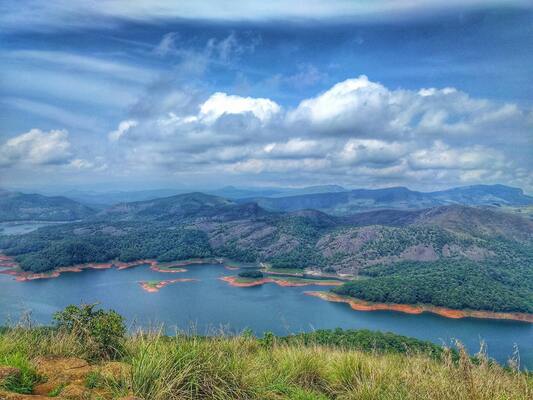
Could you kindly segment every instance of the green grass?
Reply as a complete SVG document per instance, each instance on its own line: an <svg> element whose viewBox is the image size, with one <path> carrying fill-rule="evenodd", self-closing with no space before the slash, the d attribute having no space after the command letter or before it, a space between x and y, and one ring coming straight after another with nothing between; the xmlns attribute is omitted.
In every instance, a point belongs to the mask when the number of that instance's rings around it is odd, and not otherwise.
<svg viewBox="0 0 533 400"><path fill-rule="evenodd" d="M483 355L474 360L461 350L453 358L451 352L444 350L439 358L413 348L402 353L402 345L395 346L397 351L377 351L380 341L373 341L371 332L363 333L368 349L356 347L351 341L354 336L347 331L329 333L323 331L307 337L297 337L287 340L266 335L267 339L257 339L248 334L234 337L204 337L184 335L169 337L154 333L139 333L126 338L124 353L120 361L129 366L129 371L120 378L110 379L96 372L88 375L84 386L91 390L98 390L110 399L130 395L149 400L236 399L277 400L282 399L315 400L336 399L340 400L359 399L472 399L480 400L499 399L530 399L533 392L533 376L489 362ZM85 346L75 337L64 332L44 328L31 329L17 328L0 331L0 364L15 366L25 371L20 382L12 386L3 384L8 390L29 392L38 379L31 361L35 356L76 356L88 359ZM91 359L93 366L101 361Z"/></svg>
<svg viewBox="0 0 533 400"><path fill-rule="evenodd" d="M291 282L298 283L330 283L336 283L340 282L339 280L329 279L321 279L305 278L289 276L286 277L272 276L271 279L276 280Z"/></svg>
<svg viewBox="0 0 533 400"><path fill-rule="evenodd" d="M303 269L293 268L276 268L268 266L268 267L262 270L264 273L287 274L295 274L302 275L303 277L304 271Z"/></svg>
<svg viewBox="0 0 533 400"><path fill-rule="evenodd" d="M150 280L152 281L148 281L144 282L146 286L153 288L154 288L159 284L160 284L161 281L155 280Z"/></svg>
<svg viewBox="0 0 533 400"><path fill-rule="evenodd" d="M89 389L93 389L102 387L104 383L105 379L99 372L94 371L90 373L86 376L85 383L85 387Z"/></svg>
<svg viewBox="0 0 533 400"><path fill-rule="evenodd" d="M21 373L17 376L9 377L0 383L0 387L6 390L22 394L30 394L35 384L37 384L41 379L38 375L34 367L30 361L28 354L16 350L8 353L0 351L0 365L18 368Z"/></svg>
<svg viewBox="0 0 533 400"><path fill-rule="evenodd" d="M65 384L60 384L52 390L46 395L49 397L58 397L66 386Z"/></svg>

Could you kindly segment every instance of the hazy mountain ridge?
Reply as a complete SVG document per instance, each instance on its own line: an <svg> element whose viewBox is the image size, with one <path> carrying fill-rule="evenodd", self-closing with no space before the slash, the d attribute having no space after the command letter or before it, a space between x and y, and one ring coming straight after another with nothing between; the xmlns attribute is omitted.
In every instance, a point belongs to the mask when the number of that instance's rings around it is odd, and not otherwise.
<svg viewBox="0 0 533 400"><path fill-rule="evenodd" d="M84 219L95 214L93 209L68 198L61 196L45 196L38 194L29 194L0 190L0 221L18 221L29 220L52 221L68 221Z"/></svg>
<svg viewBox="0 0 533 400"><path fill-rule="evenodd" d="M343 192L323 193L273 198L257 197L253 198L239 199L240 202L254 201L266 209L274 211L294 211L308 208L320 210L333 215L347 215L375 209L391 209L412 210L428 208L443 205L459 204L474 206L525 206L533 204L533 197L525 195L521 189L500 185L475 185L434 192L424 192L414 191L404 187L398 187L379 189L357 189Z"/></svg>

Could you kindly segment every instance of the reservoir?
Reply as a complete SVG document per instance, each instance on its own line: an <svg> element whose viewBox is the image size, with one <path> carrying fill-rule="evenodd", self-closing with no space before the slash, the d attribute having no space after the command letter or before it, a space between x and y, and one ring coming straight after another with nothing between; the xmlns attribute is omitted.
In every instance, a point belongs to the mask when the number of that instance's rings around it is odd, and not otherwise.
<svg viewBox="0 0 533 400"><path fill-rule="evenodd" d="M327 287L314 286L298 287L282 287L272 283L250 288L233 287L219 278L235 275L240 271L231 271L220 265L188 265L184 273L165 273L153 271L146 265L128 269L85 270L78 273L64 273L59 278L17 282L11 276L0 274L0 324L15 323L25 314L31 313L31 319L37 323L48 324L52 322L52 314L70 304L91 303L98 302L102 307L114 309L125 317L130 329L153 327L163 327L169 335L178 330L192 331L200 334L237 333L247 328L252 329L257 336L269 331L282 335L327 328L364 329L386 331L449 345L455 340L461 341L472 354L477 352L483 340L487 345L489 356L504 364L518 348L522 368L533 369L533 324L515 321L464 318L460 319L450 319L427 313L412 315L391 311L354 311L346 304L328 302L305 294L306 291L328 290ZM153 293L147 292L141 288L139 281L160 281L177 278L193 279L189 281L172 283Z"/></svg>

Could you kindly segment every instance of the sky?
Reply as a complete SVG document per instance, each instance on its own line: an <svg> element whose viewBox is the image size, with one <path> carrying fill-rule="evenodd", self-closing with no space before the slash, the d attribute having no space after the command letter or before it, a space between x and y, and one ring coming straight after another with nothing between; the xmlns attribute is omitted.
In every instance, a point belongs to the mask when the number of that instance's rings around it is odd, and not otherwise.
<svg viewBox="0 0 533 400"><path fill-rule="evenodd" d="M47 189L137 190L161 188L205 189L226 186L292 186L337 184L352 188L402 186L427 191L456 186L499 183L522 188L533 194L533 5L526 1L437 0L223 1L110 0L99 2L84 0L3 0L0 11L0 187L39 190Z"/></svg>

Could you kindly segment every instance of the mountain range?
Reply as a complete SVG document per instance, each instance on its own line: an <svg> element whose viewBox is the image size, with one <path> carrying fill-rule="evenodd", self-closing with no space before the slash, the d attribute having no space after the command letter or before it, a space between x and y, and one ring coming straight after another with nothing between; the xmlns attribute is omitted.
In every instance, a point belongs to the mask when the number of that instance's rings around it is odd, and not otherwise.
<svg viewBox="0 0 533 400"><path fill-rule="evenodd" d="M523 190L502 185L478 185L454 188L442 191L428 192L420 192L401 187L378 189L363 189L347 190L340 186L326 185L295 189L291 188L253 188L243 189L229 186L205 193L242 204L255 203L262 208L269 211L287 212L312 209L338 216L346 216L373 210L419 210L438 206L455 204L472 206L528 208L533 206L533 197L524 194ZM24 220L63 221L78 220L102 213L116 213L126 208L139 206L146 207L153 201L164 198L171 198L180 194L175 189L163 189L132 192L112 192L104 193L77 191L68 192L71 197L59 196L48 196L0 190L0 221L20 221Z"/></svg>
<svg viewBox="0 0 533 400"><path fill-rule="evenodd" d="M474 206L491 206L495 207L510 206L527 206L533 204L533 197L524 194L523 190L502 185L474 185L433 192L424 192L414 191L404 187L396 187L380 189L358 189L347 191L308 194L275 198L269 197L254 197L239 199L240 202L255 202L265 209L275 211L292 211L304 209L316 209L334 215L348 215L368 210L391 209L419 209L445 205L459 204Z"/></svg>

